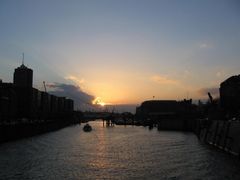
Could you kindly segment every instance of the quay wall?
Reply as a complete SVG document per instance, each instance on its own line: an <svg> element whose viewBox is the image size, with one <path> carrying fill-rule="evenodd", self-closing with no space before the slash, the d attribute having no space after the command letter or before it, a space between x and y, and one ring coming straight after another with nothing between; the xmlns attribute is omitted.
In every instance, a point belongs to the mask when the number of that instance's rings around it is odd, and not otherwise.
<svg viewBox="0 0 240 180"><path fill-rule="evenodd" d="M214 120L210 121L202 120L198 120L198 127L197 134L200 140L206 143L214 146L218 148L231 154L237 155L240 156L240 121L232 121Z"/></svg>
<svg viewBox="0 0 240 180"><path fill-rule="evenodd" d="M76 124L80 124L81 122L82 117L80 112L75 112L75 114L67 114L66 117L62 117L57 119L47 120L28 120L24 122L14 121L14 123L11 122L7 123L1 123L0 126L0 143L3 142L14 140L26 137L28 137L53 131L72 125Z"/></svg>

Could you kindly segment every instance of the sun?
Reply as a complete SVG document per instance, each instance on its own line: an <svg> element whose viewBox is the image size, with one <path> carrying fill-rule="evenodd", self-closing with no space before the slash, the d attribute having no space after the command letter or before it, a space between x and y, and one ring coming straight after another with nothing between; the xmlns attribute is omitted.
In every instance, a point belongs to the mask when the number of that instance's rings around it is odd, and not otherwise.
<svg viewBox="0 0 240 180"><path fill-rule="evenodd" d="M103 101L101 98L101 97L96 97L92 102L92 104L97 105L104 106L107 104L104 102Z"/></svg>
<svg viewBox="0 0 240 180"><path fill-rule="evenodd" d="M99 105L104 106L105 106L105 103L104 102L100 102Z"/></svg>

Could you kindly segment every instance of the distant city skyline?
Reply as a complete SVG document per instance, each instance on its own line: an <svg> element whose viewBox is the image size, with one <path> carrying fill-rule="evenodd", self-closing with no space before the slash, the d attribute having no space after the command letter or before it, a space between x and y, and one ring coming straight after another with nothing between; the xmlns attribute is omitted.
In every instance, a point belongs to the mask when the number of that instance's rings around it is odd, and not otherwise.
<svg viewBox="0 0 240 180"><path fill-rule="evenodd" d="M74 1L55 0L45 1L15 0L11 1L3 0L0 4L0 78L5 82L13 82L13 70L22 64L22 53L25 53L25 64L32 69L34 73L33 86L43 90L42 82L46 81L49 91L56 91L58 87L58 94L62 91L73 92L76 98L83 98L82 101L91 101L98 97L98 102L108 104L140 104L143 100L156 99L173 99L180 100L185 98L202 99L207 99L207 91L212 91L215 98L218 94L219 84L230 76L240 74L240 2L236 0L217 0L209 1L185 0L181 1L153 0L123 0L119 1L109 0Z"/></svg>

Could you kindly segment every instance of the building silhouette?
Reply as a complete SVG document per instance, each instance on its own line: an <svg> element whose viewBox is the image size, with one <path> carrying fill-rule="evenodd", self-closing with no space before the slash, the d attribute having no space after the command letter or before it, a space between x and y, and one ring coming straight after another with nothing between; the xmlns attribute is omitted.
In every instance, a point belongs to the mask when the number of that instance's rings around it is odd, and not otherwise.
<svg viewBox="0 0 240 180"><path fill-rule="evenodd" d="M32 87L33 83L33 70L27 67L22 63L20 67L17 67L14 71L13 79L13 83L5 83L0 80L0 121L13 121L15 122L23 119L27 119L29 121L38 121L63 119L69 117L74 110L74 101L65 97L61 97L55 96L50 94L45 91L40 91L37 89Z"/></svg>
<svg viewBox="0 0 240 180"><path fill-rule="evenodd" d="M223 82L220 85L220 100L221 106L229 115L233 115L240 112L240 75L235 75L237 76L233 76L227 79Z"/></svg>
<svg viewBox="0 0 240 180"><path fill-rule="evenodd" d="M22 63L23 64L19 67L15 69L14 74L13 81L14 85L18 86L19 87L25 87L32 88L33 80L33 70L27 67Z"/></svg>
<svg viewBox="0 0 240 180"><path fill-rule="evenodd" d="M141 119L159 120L160 119L172 119L179 118L182 116L186 117L186 115L191 113L195 110L195 106L192 104L192 100L191 99L189 100L184 99L183 101L169 100L156 100L144 101L136 110L136 115Z"/></svg>
<svg viewBox="0 0 240 180"><path fill-rule="evenodd" d="M33 70L25 66L23 62L22 65L14 70L13 79L13 83L17 96L18 102L17 106L18 112L17 116L21 118L30 118L34 112L33 111L33 107L31 102L32 100L32 94L33 74Z"/></svg>

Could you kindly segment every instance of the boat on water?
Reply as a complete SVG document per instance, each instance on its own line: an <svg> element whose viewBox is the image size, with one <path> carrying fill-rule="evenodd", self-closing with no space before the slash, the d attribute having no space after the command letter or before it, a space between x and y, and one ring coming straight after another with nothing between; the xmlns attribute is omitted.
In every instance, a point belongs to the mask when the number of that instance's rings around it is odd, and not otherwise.
<svg viewBox="0 0 240 180"><path fill-rule="evenodd" d="M92 131L92 127L88 124L86 124L85 126L84 124L83 131L88 132Z"/></svg>

